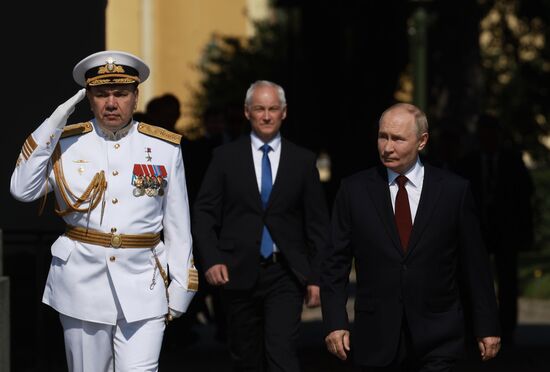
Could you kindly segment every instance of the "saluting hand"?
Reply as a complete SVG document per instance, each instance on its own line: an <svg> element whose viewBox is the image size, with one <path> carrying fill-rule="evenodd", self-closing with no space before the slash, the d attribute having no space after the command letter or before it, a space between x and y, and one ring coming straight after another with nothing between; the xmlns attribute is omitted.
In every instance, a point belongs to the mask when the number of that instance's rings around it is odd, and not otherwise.
<svg viewBox="0 0 550 372"><path fill-rule="evenodd" d="M205 273L205 277L208 283L214 286L218 286L226 284L229 280L227 266L223 264L216 264L209 268Z"/></svg>
<svg viewBox="0 0 550 372"><path fill-rule="evenodd" d="M57 107L55 111L50 115L49 119L56 127L60 129L65 126L68 118L74 111L76 104L82 100L86 94L86 89L82 88L74 95L65 102Z"/></svg>

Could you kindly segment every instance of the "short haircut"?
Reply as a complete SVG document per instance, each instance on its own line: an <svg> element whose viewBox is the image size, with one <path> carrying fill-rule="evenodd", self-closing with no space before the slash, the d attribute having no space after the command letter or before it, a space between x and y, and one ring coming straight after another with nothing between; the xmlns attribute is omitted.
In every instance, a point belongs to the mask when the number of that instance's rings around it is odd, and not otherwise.
<svg viewBox="0 0 550 372"><path fill-rule="evenodd" d="M396 109L400 109L405 111L413 115L415 119L415 123L417 128L417 134L419 138L423 133L428 133L429 128L427 118L425 113L415 105L407 103L396 103L385 110L380 117L379 124L381 123L384 117L387 113Z"/></svg>
<svg viewBox="0 0 550 372"><path fill-rule="evenodd" d="M249 106L256 88L265 86L272 87L276 88L278 95L279 100L282 106L286 108L286 101L284 89L279 85L270 81L264 80L258 80L251 84L246 93L245 102L245 106Z"/></svg>

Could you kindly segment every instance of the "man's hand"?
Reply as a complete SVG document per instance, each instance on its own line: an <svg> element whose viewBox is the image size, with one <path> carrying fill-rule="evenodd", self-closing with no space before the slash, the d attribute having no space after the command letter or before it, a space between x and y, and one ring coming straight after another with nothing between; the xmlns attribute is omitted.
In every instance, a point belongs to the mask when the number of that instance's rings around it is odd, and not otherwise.
<svg viewBox="0 0 550 372"><path fill-rule="evenodd" d="M229 280L227 266L223 264L216 264L209 268L205 273L205 278L209 284L214 286L218 286L226 284Z"/></svg>
<svg viewBox="0 0 550 372"><path fill-rule="evenodd" d="M57 107L55 111L51 115L49 119L56 127L60 129L65 126L68 118L74 111L76 104L82 100L86 94L86 89L84 88L80 90L73 96L65 102Z"/></svg>
<svg viewBox="0 0 550 372"><path fill-rule="evenodd" d="M317 285L308 285L305 300L305 304L308 308L312 308L320 306L320 287Z"/></svg>
<svg viewBox="0 0 550 372"><path fill-rule="evenodd" d="M478 338L478 345L481 355L482 361L486 361L491 359L496 356L500 349L501 341L500 337L493 337L492 336L488 337Z"/></svg>
<svg viewBox="0 0 550 372"><path fill-rule="evenodd" d="M325 341L328 351L337 357L342 360L347 360L347 354L350 350L350 332L347 330L335 330L325 337Z"/></svg>

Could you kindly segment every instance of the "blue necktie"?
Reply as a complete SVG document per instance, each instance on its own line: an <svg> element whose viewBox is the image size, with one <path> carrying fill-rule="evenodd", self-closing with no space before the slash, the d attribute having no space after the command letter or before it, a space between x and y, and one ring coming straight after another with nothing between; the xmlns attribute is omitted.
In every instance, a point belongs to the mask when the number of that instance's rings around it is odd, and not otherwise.
<svg viewBox="0 0 550 372"><path fill-rule="evenodd" d="M268 144L264 144L261 148L263 152L262 162L261 189L261 196L262 204L265 211L272 187L272 179L271 166L268 154L271 148ZM266 226L264 225L262 234L261 247L261 255L265 258L269 257L273 251L273 241L271 236Z"/></svg>

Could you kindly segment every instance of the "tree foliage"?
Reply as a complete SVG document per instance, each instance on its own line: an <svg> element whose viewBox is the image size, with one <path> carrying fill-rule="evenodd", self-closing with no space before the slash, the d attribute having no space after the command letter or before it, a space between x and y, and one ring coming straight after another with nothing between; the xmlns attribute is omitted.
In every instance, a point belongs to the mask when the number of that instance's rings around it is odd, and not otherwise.
<svg viewBox="0 0 550 372"><path fill-rule="evenodd" d="M550 132L550 0L494 0L482 2L481 6L484 12L484 16L481 22L480 39L483 74L485 85L485 108L498 114L502 123L511 135L511 140L529 153L539 165L549 165L550 159L546 138Z"/></svg>
<svg viewBox="0 0 550 372"><path fill-rule="evenodd" d="M489 111L497 114L509 135L509 140L526 152L541 165L549 164L550 157L545 138L550 134L550 43L550 0L434 0L425 2L431 15L428 48L429 103L428 114L437 139L437 130L443 126L452 126L455 133L469 133L477 115ZM318 72L319 64L335 70L330 73L341 75L340 83L333 82L335 90L344 92L340 95L331 88L326 94L341 111L343 120L349 123L345 108L355 102L376 100L375 91L381 92L383 86L368 86L367 91L358 89L353 85L362 82L382 84L384 79L375 77L382 73L387 74L387 84L394 82L395 71L380 71L382 65L373 64L373 58L364 58L365 51L373 50L375 56L386 64L393 63L391 56L376 54L384 48L379 37L374 36L377 30L384 35L390 35L389 21L393 17L389 9L346 0L336 7L321 1L315 6L293 2L291 6L300 8L303 22L298 35L289 34L288 18L278 16L277 22L265 21L255 23L256 31L253 37L245 39L215 34L205 49L202 61L198 67L204 77L200 87L195 93L194 115L198 122L208 107L225 110L229 107L242 107L244 93L252 81L259 79L270 79L300 90L316 78L306 78L313 71ZM335 125L330 108L314 101L316 111L324 110L331 121L322 125ZM411 12L413 2L393 1L392 8L401 9L408 5ZM394 49L409 48L397 39L392 39ZM363 131L348 123L350 133ZM393 29L398 21L394 12ZM379 113L368 113L371 120ZM305 97L303 103L312 104ZM300 42L292 41L297 36ZM332 129L323 133L334 133Z"/></svg>
<svg viewBox="0 0 550 372"><path fill-rule="evenodd" d="M196 120L195 128L199 128L201 119L207 110L213 110L227 113L230 109L238 110L241 115L244 102L244 94L253 81L263 79L283 83L287 64L284 40L285 27L283 22L259 21L254 23L256 32L253 37L245 38L215 34L205 48L201 62L197 67L201 73L202 79L199 89L194 92L193 116Z"/></svg>

